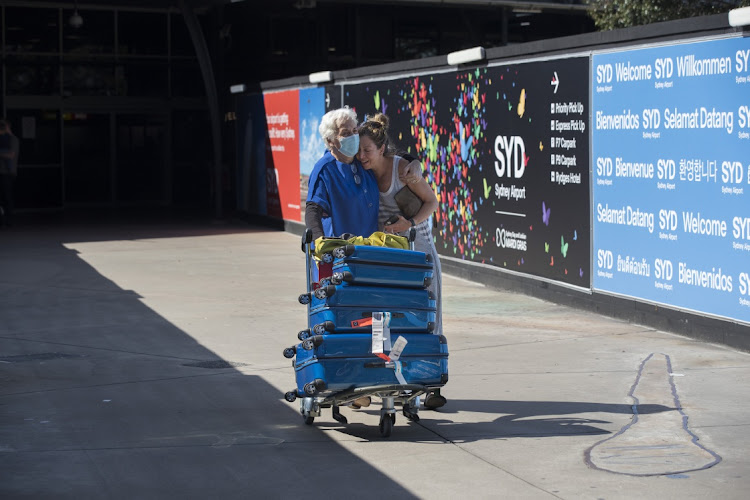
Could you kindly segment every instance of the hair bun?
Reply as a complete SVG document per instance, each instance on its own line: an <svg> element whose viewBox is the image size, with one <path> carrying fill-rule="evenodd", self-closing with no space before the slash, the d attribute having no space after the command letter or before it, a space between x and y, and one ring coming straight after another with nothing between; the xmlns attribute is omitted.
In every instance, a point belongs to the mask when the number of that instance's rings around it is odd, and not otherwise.
<svg viewBox="0 0 750 500"><path fill-rule="evenodd" d="M380 124L383 128L387 130L389 126L389 117L382 113L378 113L373 116L372 121L374 121Z"/></svg>

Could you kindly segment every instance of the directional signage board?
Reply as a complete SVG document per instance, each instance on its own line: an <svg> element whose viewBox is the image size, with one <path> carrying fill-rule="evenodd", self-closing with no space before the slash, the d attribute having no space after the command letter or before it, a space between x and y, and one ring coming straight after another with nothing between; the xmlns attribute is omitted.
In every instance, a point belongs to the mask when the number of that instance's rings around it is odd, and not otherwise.
<svg viewBox="0 0 750 500"><path fill-rule="evenodd" d="M378 111L386 113L391 121L389 133L396 146L418 157L423 163L439 202L433 231L439 253L586 288L590 288L590 222L589 199L588 84L589 58L581 57L480 68L401 79L344 85L344 104L354 107L361 119Z"/></svg>
<svg viewBox="0 0 750 500"><path fill-rule="evenodd" d="M592 67L593 259L593 289L750 323L750 39L731 38L594 55Z"/></svg>

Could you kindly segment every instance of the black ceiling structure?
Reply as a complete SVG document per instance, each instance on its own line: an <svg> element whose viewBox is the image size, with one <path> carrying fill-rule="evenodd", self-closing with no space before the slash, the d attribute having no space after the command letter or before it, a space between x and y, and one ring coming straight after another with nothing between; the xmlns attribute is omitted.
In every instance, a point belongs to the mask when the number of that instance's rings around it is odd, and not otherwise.
<svg viewBox="0 0 750 500"><path fill-rule="evenodd" d="M192 190L210 188L213 211L219 217L223 209L221 168L232 148L223 142L228 133L223 122L230 103L229 86L242 82L249 91L260 90L261 83L323 71L337 71L428 58L475 46L493 48L595 31L584 0L380 0L0 0L4 33L2 57L5 72L1 111L22 117L32 113L44 118L54 112L63 117L58 130L49 132L62 136L45 147L60 150L60 155L39 154L32 162L57 165L56 180L38 179L34 183L56 182L63 185L53 204L66 206L78 199L88 203L100 199L93 195L77 196L74 189L68 133L76 123L66 121L70 113L85 116L84 110L110 116L109 174L88 173L103 176L98 187L87 186L88 191L102 191L109 203L119 204L127 172L118 172L121 146L117 134L124 114L140 108L147 116L168 116L167 137L179 131L185 121L174 117L184 109L206 109L210 124L205 131L210 150L210 180ZM175 184L179 151L167 143L164 159L168 164L160 182ZM160 186L161 202L168 204L180 197L175 186ZM84 183L92 181L81 173ZM199 161L189 157L182 162Z"/></svg>
<svg viewBox="0 0 750 500"><path fill-rule="evenodd" d="M76 8L85 22L87 10L166 10L176 12L190 11L199 17L213 59L228 81L250 82L279 79L322 70L338 70L428 57L479 45L489 48L577 34L594 31L594 24L587 14L590 8L583 0L536 1L532 0L327 0L77 0L73 2L52 2L48 0L5 0L0 5Z"/></svg>

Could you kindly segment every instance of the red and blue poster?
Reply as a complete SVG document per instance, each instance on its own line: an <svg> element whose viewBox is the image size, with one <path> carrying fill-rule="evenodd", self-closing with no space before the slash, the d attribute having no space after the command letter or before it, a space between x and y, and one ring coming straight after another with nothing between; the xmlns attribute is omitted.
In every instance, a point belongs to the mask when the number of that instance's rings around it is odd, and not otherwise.
<svg viewBox="0 0 750 500"><path fill-rule="evenodd" d="M285 219L299 221L301 217L300 200L300 156L298 132L299 122L299 91L294 90L264 93L264 101L268 142L266 146L266 183L267 209L268 215Z"/></svg>

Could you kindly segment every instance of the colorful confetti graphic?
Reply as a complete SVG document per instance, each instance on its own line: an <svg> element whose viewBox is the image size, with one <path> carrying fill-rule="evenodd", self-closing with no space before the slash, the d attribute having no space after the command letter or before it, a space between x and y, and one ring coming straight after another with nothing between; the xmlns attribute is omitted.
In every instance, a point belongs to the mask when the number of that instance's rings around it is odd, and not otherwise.
<svg viewBox="0 0 750 500"><path fill-rule="evenodd" d="M422 162L439 202L433 233L438 251L443 255L489 264L585 287L589 286L589 209L587 111L574 115L559 110L578 109L587 103L588 89L586 59L531 63L421 76L404 79L345 86L344 103L355 108L361 119L376 112L385 112L391 120L390 135L398 149L418 157ZM556 71L560 82L559 93L550 84L550 78Z"/></svg>

